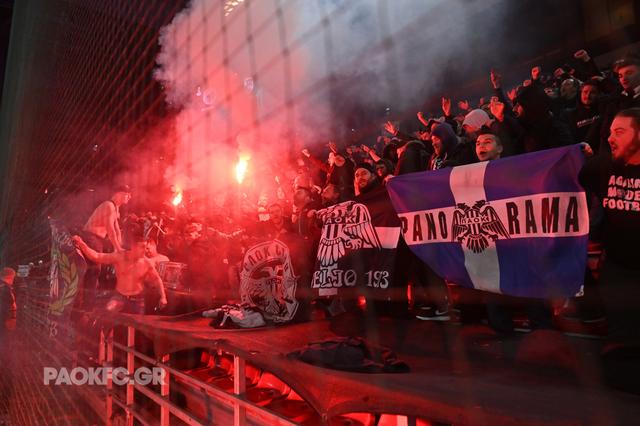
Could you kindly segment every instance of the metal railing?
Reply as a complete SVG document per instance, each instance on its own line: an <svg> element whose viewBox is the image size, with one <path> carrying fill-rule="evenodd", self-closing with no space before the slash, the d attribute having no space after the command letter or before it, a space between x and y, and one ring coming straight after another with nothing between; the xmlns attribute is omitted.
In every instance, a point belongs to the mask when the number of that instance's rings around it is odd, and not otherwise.
<svg viewBox="0 0 640 426"><path fill-rule="evenodd" d="M175 423L174 418L188 425L201 425L210 424L211 419L201 419L170 399L171 381L179 380L181 386L197 393L206 393L213 403L233 409L233 425L259 424L292 425L296 423L246 399L246 359L233 353L233 393L226 392L169 365L171 358L169 354L161 354L154 358L135 348L137 329L131 326L100 325L99 341L86 333L75 322L59 323L53 331L48 315L49 297L47 289L31 281L20 288L19 326L28 332L59 366L86 367L102 367L112 372L119 352L125 356L126 379L133 379L136 365L144 364L163 370L163 383L155 390L153 386L138 384L131 380L124 387L125 393L121 396L111 375L107 374L106 388L86 385L87 391L82 393L96 413L107 426L118 423L117 409L124 413L125 425L142 424L158 424L165 426ZM135 404L136 394L144 396L152 405L143 410ZM126 331L123 342L118 341L116 327L123 327ZM154 410L160 412L159 420L150 415Z"/></svg>
<svg viewBox="0 0 640 426"><path fill-rule="evenodd" d="M125 398L123 400L114 390L114 385L112 381L108 382L107 387L106 406L108 425L112 424L114 403L125 412L127 425L132 425L134 418L144 423L155 423L135 408L135 392L139 392L157 405L160 409L159 425L164 426L171 424L171 415L190 425L205 425L203 421L173 402L169 398L171 377L179 379L181 384L197 391L205 392L217 402L233 406L233 424L238 426L246 425L249 417L265 420L274 425L294 425L297 424L284 417L246 399L245 395L246 387L246 381L245 358L233 353L233 393L229 393L185 373L169 365L170 354L162 354L158 360L135 349L136 328L126 325L126 344L117 342L112 327L101 334L101 346L105 347L103 366L107 368L114 368L114 350L122 351L126 356L126 366L129 382L126 386ZM133 382L136 360L140 360L150 366L163 369L163 381L158 392L147 386L140 385Z"/></svg>
<svg viewBox="0 0 640 426"><path fill-rule="evenodd" d="M92 327L76 317L92 317L95 313L75 313L73 321L58 322L56 329L52 328L48 310L49 304L48 288L31 283L20 288L18 324L21 328L28 331L34 341L34 346L47 353L54 364L60 367L102 367L107 373L105 386L84 385L80 395L104 425L159 425L164 426L176 424L199 425L294 425L311 421L315 424L330 424L329 419L319 413L288 384L264 368L258 368L239 348L236 352L232 345L220 345L214 341L209 344L198 343L171 353L153 353L143 346L148 331L128 317L115 315ZM136 383L136 367L160 368L163 372L161 384L148 384ZM281 412L277 403L291 399L309 407L302 413ZM191 361L180 354L183 350L196 352L210 360L204 363L202 357L193 367L184 368L184 360L190 365ZM266 386L276 395L260 401L251 391L263 386L262 377L267 377ZM416 424L416 416L390 415L395 419L390 424ZM384 414L354 413L368 418L361 424L376 424ZM221 358L227 364L221 373L210 371L206 377L192 372L218 368ZM123 376L115 372L122 368L127 372ZM118 379L115 384L112 374L117 374ZM276 386L268 380L278 381Z"/></svg>
<svg viewBox="0 0 640 426"><path fill-rule="evenodd" d="M92 347L99 351L98 342L84 333L77 327L73 327L69 324L58 324L56 329L52 328L48 315L49 301L49 289L39 284L37 279L30 279L16 286L18 308L17 322L19 330L24 338L28 339L32 347L43 353L48 361L59 367L65 366L90 368L98 366L98 352L92 358L86 348ZM91 411L99 416L104 424L107 418L103 416L105 391L102 387L86 386L82 393L83 401L90 407Z"/></svg>

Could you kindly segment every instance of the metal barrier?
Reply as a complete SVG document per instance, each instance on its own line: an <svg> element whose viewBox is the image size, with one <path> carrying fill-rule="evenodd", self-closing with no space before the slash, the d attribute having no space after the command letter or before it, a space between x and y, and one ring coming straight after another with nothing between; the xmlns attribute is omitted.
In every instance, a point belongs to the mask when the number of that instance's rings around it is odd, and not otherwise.
<svg viewBox="0 0 640 426"><path fill-rule="evenodd" d="M292 425L297 424L284 417L249 401L244 396L246 388L245 360L237 355L233 355L233 394L221 390L168 365L170 358L168 354L162 355L159 361L135 349L136 328L127 325L126 330L126 344L118 343L114 337L114 329L105 330L101 335L101 343L105 348L105 357L103 366L107 368L114 368L114 349L121 351L126 355L126 369L128 374L127 379L133 379L137 360L143 361L150 366L160 368L164 371L163 381L158 393L149 387L131 382L126 387L124 400L115 391L113 381L109 381L107 387L106 406L108 425L113 424L113 409L114 404L125 411L127 425L132 425L134 418L148 425L150 419L135 407L135 392L139 392L157 405L160 409L159 425L165 426L170 424L171 415L190 425L204 425L202 421L181 407L172 402L169 397L171 378L179 378L182 384L190 387L194 390L203 391L223 404L230 404L233 408L233 425L245 425L251 415L275 425Z"/></svg>
<svg viewBox="0 0 640 426"><path fill-rule="evenodd" d="M259 424L292 425L297 423L245 399L246 386L245 359L233 354L233 393L229 393L185 373L169 365L170 354L162 354L156 359L135 349L137 329L126 325L125 341L119 342L114 331L117 326L100 326L98 342L75 324L58 324L55 331L58 336L53 336L48 317L49 294L47 289L31 281L20 287L20 306L18 320L21 328L28 330L35 343L61 366L84 367L100 367L111 369L115 367L114 356L120 352L126 356L125 367L127 371L127 379L133 379L136 365L145 364L151 367L161 368L164 372L163 383L156 389L129 381L125 387L124 398L120 395L111 375L107 375L106 389L98 386L85 386L82 395L106 425L118 424L119 419L115 412L117 408L124 412L126 425L141 424L159 424L164 426L175 423L174 418L188 425L202 425L210 423L196 417L186 409L170 400L171 381L179 380L181 385L199 393L204 392L223 407L228 406L233 409L233 425ZM135 404L136 393L145 397L155 405L151 409L143 410ZM155 410L160 412L159 419L152 418L148 413Z"/></svg>
<svg viewBox="0 0 640 426"><path fill-rule="evenodd" d="M115 376L107 374L106 386L84 385L79 396L106 425L171 425L176 424L199 425L265 425L326 424L372 425L431 424L424 419L398 414L377 414L366 412L343 414L330 418L321 415L288 384L264 368L260 368L240 352L226 345L220 347L214 342L193 347L181 348L178 352L153 354L144 348L146 333L129 322L109 324L88 324L82 318L96 313L76 312L73 321L59 322L56 329L52 328L48 317L49 295L46 286L32 282L20 287L19 327L29 331L33 347L46 353L56 367L101 367L116 374L116 368L123 367L127 373ZM163 369L162 383L157 384L136 384L136 368L143 367ZM193 364L195 359L181 356L183 350L198 353L200 358Z"/></svg>
<svg viewBox="0 0 640 426"><path fill-rule="evenodd" d="M99 351L98 341L82 333L66 324L60 324L58 329L52 329L48 318L49 298L49 288L38 284L42 277L23 281L16 286L16 297L18 305L17 326L22 333L23 338L27 339L30 346L44 354L48 361L59 367L65 366L90 368L99 366L97 352L92 358L85 349L92 347ZM86 386L82 393L83 402L89 406L91 412L101 417L102 422L106 424L106 417L104 417L104 400L106 392L103 388L95 386ZM64 333L66 338L59 338L51 335L54 331L59 334Z"/></svg>

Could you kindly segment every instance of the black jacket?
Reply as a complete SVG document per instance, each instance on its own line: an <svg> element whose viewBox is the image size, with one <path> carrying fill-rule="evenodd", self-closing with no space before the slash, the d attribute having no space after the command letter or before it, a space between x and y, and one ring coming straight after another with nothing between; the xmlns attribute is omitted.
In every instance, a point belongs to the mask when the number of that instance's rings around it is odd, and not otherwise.
<svg viewBox="0 0 640 426"><path fill-rule="evenodd" d="M499 137L503 147L503 151L500 157L506 157L521 154L524 152L523 139L524 139L525 131L516 118L505 113L504 120L501 122L496 119L491 123L490 127L491 133Z"/></svg>
<svg viewBox="0 0 640 426"><path fill-rule="evenodd" d="M551 113L549 99L542 89L537 86L530 86L523 89L517 98L517 102L521 105L524 111L523 116L518 119L525 131L523 138L523 147L525 152L531 152L563 146L573 144L573 139L568 126Z"/></svg>
<svg viewBox="0 0 640 426"><path fill-rule="evenodd" d="M592 191L601 199L604 210L604 248L606 252L606 259L627 268L640 270L637 246L640 233L640 165L634 166L613 162L610 155L601 152L599 155L589 160L580 172L580 182L587 189Z"/></svg>
<svg viewBox="0 0 640 426"><path fill-rule="evenodd" d="M590 130L593 126L599 129L601 125L601 115L597 104L590 107L587 107L580 103L577 108L567 111L566 115L575 143L587 142L596 153L599 147L599 140L596 134Z"/></svg>
<svg viewBox="0 0 640 426"><path fill-rule="evenodd" d="M399 175L423 171L427 170L430 158L433 152L432 146L428 146L421 141L414 140L406 144L405 150L400 157L395 171L395 175Z"/></svg>
<svg viewBox="0 0 640 426"><path fill-rule="evenodd" d="M633 97L625 94L620 94L611 97L605 104L603 108L602 119L600 130L600 149L603 153L610 154L610 147L608 143L608 140L611 124L616 114L624 109L640 107L640 96Z"/></svg>

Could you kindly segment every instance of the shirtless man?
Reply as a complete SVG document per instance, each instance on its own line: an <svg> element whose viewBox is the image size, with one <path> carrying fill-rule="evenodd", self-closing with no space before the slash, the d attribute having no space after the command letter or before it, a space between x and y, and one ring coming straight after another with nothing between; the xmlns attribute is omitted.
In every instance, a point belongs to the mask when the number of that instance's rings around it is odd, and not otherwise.
<svg viewBox="0 0 640 426"><path fill-rule="evenodd" d="M122 244L122 235L118 221L120 207L128 203L131 197L131 192L128 185L116 187L110 199L100 204L93 212L84 226L81 234L83 239L87 244L91 248L99 253L104 252L107 238L108 238L116 252L120 252L124 251ZM85 275L84 284L84 290L89 292L88 298L83 290L82 298L85 308L89 309L93 304L95 297L91 292L96 292L99 288L99 278L101 269L99 264L88 262L88 267Z"/></svg>
<svg viewBox="0 0 640 426"><path fill-rule="evenodd" d="M157 249L157 245L156 241L152 239L148 239L146 243L146 247L145 254L146 258L153 264L156 269L158 269L160 263L169 261L169 258L165 255L158 253Z"/></svg>
<svg viewBox="0 0 640 426"><path fill-rule="evenodd" d="M122 245L122 235L118 221L120 216L120 207L127 204L131 198L131 192L129 187L125 185L116 188L110 200L105 201L96 208L89 218L83 229L84 233L91 233L103 245L104 241L107 237L113 246L115 251L124 252ZM97 250L97 247L91 247Z"/></svg>
<svg viewBox="0 0 640 426"><path fill-rule="evenodd" d="M82 238L76 235L72 238L76 245L90 261L100 264L114 264L117 279L116 286L116 295L107 303L107 310L117 312L140 314L145 314L144 291L145 282L150 284L157 288L160 294L159 308L166 306L167 300L162 280L151 262L145 256L146 243L143 239L133 240L131 250L108 253L100 253L92 249L84 242Z"/></svg>

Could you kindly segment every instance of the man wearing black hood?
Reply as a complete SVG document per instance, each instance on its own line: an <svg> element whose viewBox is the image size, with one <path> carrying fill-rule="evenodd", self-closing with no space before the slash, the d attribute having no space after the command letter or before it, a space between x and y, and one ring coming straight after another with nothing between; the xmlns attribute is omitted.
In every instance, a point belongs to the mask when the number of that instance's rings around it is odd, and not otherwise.
<svg viewBox="0 0 640 426"><path fill-rule="evenodd" d="M413 173L421 171L426 171L429 163L429 160L433 152L431 145L428 141L417 140L413 140L406 143L398 149L399 157L394 175L400 175L409 173Z"/></svg>
<svg viewBox="0 0 640 426"><path fill-rule="evenodd" d="M525 132L523 138L524 152L531 152L563 146L573 144L573 139L568 126L554 116L551 111L548 97L538 86L532 85L523 88L516 98L516 111L520 122L524 128Z"/></svg>
<svg viewBox="0 0 640 426"><path fill-rule="evenodd" d="M477 161L475 154L475 143L460 143L451 126L447 123L441 123L433 127L431 137L433 149L434 152L429 161L428 169L433 170L467 164Z"/></svg>

